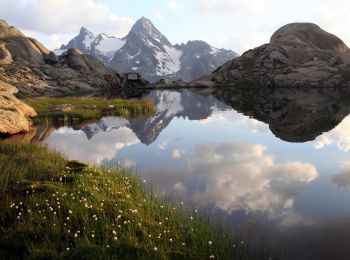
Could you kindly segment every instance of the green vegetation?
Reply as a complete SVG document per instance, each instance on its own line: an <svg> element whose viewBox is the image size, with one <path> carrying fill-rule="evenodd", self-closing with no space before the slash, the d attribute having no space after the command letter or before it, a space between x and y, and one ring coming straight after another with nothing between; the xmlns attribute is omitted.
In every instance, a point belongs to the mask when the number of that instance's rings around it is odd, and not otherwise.
<svg viewBox="0 0 350 260"><path fill-rule="evenodd" d="M0 142L0 259L23 258L48 259L204 259L212 258L219 259L241 259L247 250L245 244L239 243L208 225L206 220L195 210L191 211L185 208L181 203L173 205L163 201L151 192L145 189L142 181L130 172L117 167L107 168L100 168L65 159L62 155L43 146L5 142Z"/></svg>
<svg viewBox="0 0 350 260"><path fill-rule="evenodd" d="M150 115L154 113L154 103L150 100L127 100L117 99L95 98L79 98L73 97L55 98L42 97L38 98L29 98L22 100L37 111L38 115L34 120L35 123L43 123L61 125L68 125L90 120L99 119L105 116L137 117Z"/></svg>

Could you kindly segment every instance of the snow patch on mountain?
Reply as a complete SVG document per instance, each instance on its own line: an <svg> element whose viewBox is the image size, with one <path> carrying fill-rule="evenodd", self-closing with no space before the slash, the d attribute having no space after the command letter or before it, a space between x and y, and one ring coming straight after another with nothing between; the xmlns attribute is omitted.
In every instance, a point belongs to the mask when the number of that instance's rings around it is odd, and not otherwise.
<svg viewBox="0 0 350 260"><path fill-rule="evenodd" d="M83 44L84 44L86 49L88 50L91 49L91 45L94 41L96 39L96 35L95 37L94 35L89 33L89 34L86 35L84 39Z"/></svg>
<svg viewBox="0 0 350 260"><path fill-rule="evenodd" d="M131 60L135 58L136 57L141 54L141 48L135 55L131 55L127 53L127 59Z"/></svg>
<svg viewBox="0 0 350 260"><path fill-rule="evenodd" d="M165 52L161 51L156 51L156 59L158 60L159 64L156 69L158 77L159 76L167 75L171 74L174 74L180 70L181 68L181 62L180 60L182 55L182 51L177 49L173 47L164 46Z"/></svg>
<svg viewBox="0 0 350 260"><path fill-rule="evenodd" d="M126 41L125 39L120 39L103 33L96 35L84 28L82 28L80 34L70 42L67 46L63 46L59 49L54 50L55 55L61 55L62 53L70 48L79 48L84 52L93 55L97 53L106 56L107 60L111 60L114 56L116 52L122 48L125 45ZM83 39L81 40L78 39ZM79 43L80 40L80 45Z"/></svg>
<svg viewBox="0 0 350 260"><path fill-rule="evenodd" d="M60 56L64 51L65 53L66 49L56 49L53 51L55 54L55 55Z"/></svg>
<svg viewBox="0 0 350 260"><path fill-rule="evenodd" d="M209 54L213 55L217 54L220 50L221 49L216 48L211 46L211 52L210 50Z"/></svg>
<svg viewBox="0 0 350 260"><path fill-rule="evenodd" d="M103 53L110 54L112 54L107 56L113 56L111 57L112 59L115 53L115 52L122 48L125 45L126 41L122 39L120 39L113 37L105 37L107 38L102 38L96 46L95 48L101 52Z"/></svg>

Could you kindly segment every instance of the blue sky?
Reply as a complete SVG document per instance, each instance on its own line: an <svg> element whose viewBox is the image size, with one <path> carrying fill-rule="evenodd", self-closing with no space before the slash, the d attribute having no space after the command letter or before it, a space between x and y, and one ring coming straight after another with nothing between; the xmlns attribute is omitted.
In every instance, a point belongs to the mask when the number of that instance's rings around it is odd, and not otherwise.
<svg viewBox="0 0 350 260"><path fill-rule="evenodd" d="M54 49L65 43L77 34L81 26L85 26L93 32L98 33L103 32L121 37L126 35L135 21L143 16L149 18L169 39L173 43L187 42L189 40L204 40L215 46L232 49L240 53L246 50L268 42L271 35L276 29L290 22L313 22L318 24L323 28L339 36L349 45L350 41L350 21L348 17L350 13L350 2L343 0L311 0L307 1L301 0L288 1L278 0L150 0L144 1L136 0L18 0L0 0L0 17L23 31L28 35L35 37L41 41L49 48Z"/></svg>

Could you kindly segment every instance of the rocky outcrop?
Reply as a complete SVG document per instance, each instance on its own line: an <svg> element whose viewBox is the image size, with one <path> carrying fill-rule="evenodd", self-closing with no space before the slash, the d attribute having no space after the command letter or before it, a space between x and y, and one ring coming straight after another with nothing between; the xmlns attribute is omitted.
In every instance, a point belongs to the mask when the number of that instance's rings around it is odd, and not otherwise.
<svg viewBox="0 0 350 260"><path fill-rule="evenodd" d="M21 101L17 99L14 95L18 90L13 86L6 83L0 81L0 134L14 134L22 132L25 132L29 130L31 124L28 118L36 116L36 112L30 107Z"/></svg>
<svg viewBox="0 0 350 260"><path fill-rule="evenodd" d="M33 64L45 64L45 56L50 54L50 51L37 41L35 39L27 37L22 33L14 27L9 25L4 21L0 19L0 45L2 50L1 52L8 55L5 55L10 62L6 62L9 64L11 62L17 62L28 65ZM2 59L0 54L0 64L3 63Z"/></svg>
<svg viewBox="0 0 350 260"><path fill-rule="evenodd" d="M46 95L69 94L78 92L97 91L108 89L119 89L145 86L149 83L143 79L135 80L129 80L126 75L117 72L107 67L95 57L83 53L78 49L69 49L63 53L58 57L52 52L47 49L39 42L33 38L27 37L14 27L9 25L4 21L0 19L0 68L3 73L0 74L0 80L7 82L14 85L23 93L27 95Z"/></svg>
<svg viewBox="0 0 350 260"><path fill-rule="evenodd" d="M300 87L342 87L340 86L348 87L350 83L350 53L349 49L341 39L323 30L317 25L309 23L293 23L285 26L276 31L272 36L269 44L266 44L252 50L245 52L242 56L227 63L213 73L211 79L218 85L237 85L248 84L256 86Z"/></svg>

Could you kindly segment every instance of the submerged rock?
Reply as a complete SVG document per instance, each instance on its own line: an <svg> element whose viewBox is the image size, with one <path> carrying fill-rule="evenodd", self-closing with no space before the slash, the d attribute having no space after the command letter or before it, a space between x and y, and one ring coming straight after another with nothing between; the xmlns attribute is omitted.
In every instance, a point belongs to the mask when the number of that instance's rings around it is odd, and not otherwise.
<svg viewBox="0 0 350 260"><path fill-rule="evenodd" d="M349 49L343 41L336 36L329 33L323 30L317 25L310 23L293 23L285 26L276 31L272 36L269 43L248 51L241 56L227 63L213 73L210 79L218 85L231 85L252 84L256 86L300 87L348 87L350 83L350 53Z"/></svg>
<svg viewBox="0 0 350 260"><path fill-rule="evenodd" d="M28 131L30 127L31 123L28 119L29 117L33 117L37 115L33 108L32 108L16 98L14 95L18 91L15 87L4 82L0 81L0 134L14 134Z"/></svg>

